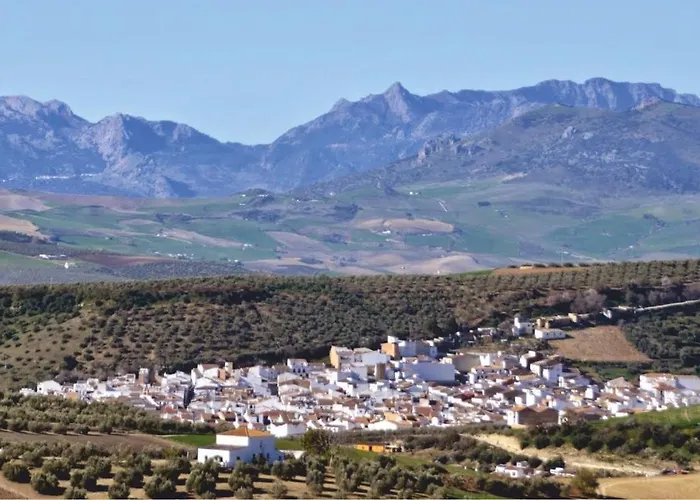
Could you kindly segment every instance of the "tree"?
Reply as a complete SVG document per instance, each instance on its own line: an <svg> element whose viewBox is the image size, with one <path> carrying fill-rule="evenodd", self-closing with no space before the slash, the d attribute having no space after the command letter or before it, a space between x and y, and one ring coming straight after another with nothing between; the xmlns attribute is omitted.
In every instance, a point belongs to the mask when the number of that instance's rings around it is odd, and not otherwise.
<svg viewBox="0 0 700 500"><path fill-rule="evenodd" d="M83 489L78 487L70 486L65 491L63 497L65 499L87 499L87 492ZM120 498L126 498L125 496Z"/></svg>
<svg viewBox="0 0 700 500"><path fill-rule="evenodd" d="M55 475L41 471L31 474L31 480L30 482L33 489L38 493L48 495L55 494L58 489L59 483Z"/></svg>
<svg viewBox="0 0 700 500"><path fill-rule="evenodd" d="M271 492L272 497L276 499L282 499L286 497L288 493L288 489L286 485L279 481L275 481L272 487Z"/></svg>
<svg viewBox="0 0 700 500"><path fill-rule="evenodd" d="M114 482L121 482L130 487L134 488L138 488L142 486L143 482L143 474L135 468L129 468L118 471L114 477Z"/></svg>
<svg viewBox="0 0 700 500"><path fill-rule="evenodd" d="M329 433L325 431L317 429L310 429L303 434L300 441L303 450L310 455L324 455L328 453L331 443L331 438Z"/></svg>
<svg viewBox="0 0 700 500"><path fill-rule="evenodd" d="M209 493L215 493L218 476L218 469L216 466L212 467L205 463L204 465L195 467L191 472L186 482L186 490L190 493L194 493L200 497Z"/></svg>
<svg viewBox="0 0 700 500"><path fill-rule="evenodd" d="M130 489L129 485L124 482L120 481L113 481L108 490L108 498L113 499L124 499L128 498L130 493Z"/></svg>
<svg viewBox="0 0 700 500"><path fill-rule="evenodd" d="M2 472L6 479L10 481L21 483L27 483L31 480L29 469L25 463L21 462L7 462L2 467Z"/></svg>
<svg viewBox="0 0 700 500"><path fill-rule="evenodd" d="M309 468L307 471L306 479L306 483L309 490L312 494L318 497L323 493L324 487L325 475L323 471L317 469Z"/></svg>
<svg viewBox="0 0 700 500"><path fill-rule="evenodd" d="M597 488L599 484L596 475L588 469L580 469L572 480L570 485L574 488L582 495L588 497L595 496Z"/></svg>
<svg viewBox="0 0 700 500"><path fill-rule="evenodd" d="M153 499L168 498L173 498L176 491L174 483L160 475L154 475L151 479L144 484L144 491L148 497Z"/></svg>
<svg viewBox="0 0 700 500"><path fill-rule="evenodd" d="M59 459L53 459L45 461L42 467L42 471L48 474L53 474L57 479L62 480L66 480L70 478L71 469L71 465L69 461L64 458Z"/></svg>
<svg viewBox="0 0 700 500"><path fill-rule="evenodd" d="M250 488L252 489L254 481L250 475L244 474L238 471L234 470L230 475L228 481L229 486L234 493L241 488Z"/></svg>
<svg viewBox="0 0 700 500"><path fill-rule="evenodd" d="M110 476L112 467L111 461L107 458L96 456L91 456L86 462L86 469L94 469L96 473L99 477L106 478Z"/></svg>
<svg viewBox="0 0 700 500"><path fill-rule="evenodd" d="M250 488L244 487L240 487L242 488L237 489L234 494L235 498L240 499L246 500L247 499L253 499L253 490Z"/></svg>

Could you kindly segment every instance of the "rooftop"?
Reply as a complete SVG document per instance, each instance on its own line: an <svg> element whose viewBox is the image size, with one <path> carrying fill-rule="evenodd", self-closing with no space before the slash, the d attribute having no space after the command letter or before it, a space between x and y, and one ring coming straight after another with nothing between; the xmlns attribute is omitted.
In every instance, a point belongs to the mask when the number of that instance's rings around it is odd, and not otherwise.
<svg viewBox="0 0 700 500"><path fill-rule="evenodd" d="M216 434L219 435L228 436L251 437L273 437L269 432L262 431L255 429L251 429L247 427L243 426L236 429Z"/></svg>

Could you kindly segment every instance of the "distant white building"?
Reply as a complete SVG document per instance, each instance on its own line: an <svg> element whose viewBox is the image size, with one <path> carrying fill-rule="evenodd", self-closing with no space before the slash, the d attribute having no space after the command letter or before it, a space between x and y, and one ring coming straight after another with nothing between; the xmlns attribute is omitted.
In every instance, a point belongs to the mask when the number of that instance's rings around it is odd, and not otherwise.
<svg viewBox="0 0 700 500"><path fill-rule="evenodd" d="M534 331L534 326L532 322L527 318L517 314L514 318L514 324L512 330L512 334L517 337L525 335L532 335Z"/></svg>
<svg viewBox="0 0 700 500"><path fill-rule="evenodd" d="M301 435L305 433L307 429L306 424L302 421L283 421L281 422L275 421L268 426L269 432L277 438L284 438Z"/></svg>
<svg viewBox="0 0 700 500"><path fill-rule="evenodd" d="M291 373L302 376L308 375L309 367L309 362L305 359L289 358L286 363Z"/></svg>
<svg viewBox="0 0 700 500"><path fill-rule="evenodd" d="M283 454L276 449L276 438L270 433L245 427L240 428L222 433L216 435L216 445L198 448L197 462L203 463L209 460L216 460L223 468L232 468L239 462L250 463L254 457L262 455L271 463L283 459Z"/></svg>
<svg viewBox="0 0 700 500"><path fill-rule="evenodd" d="M399 365L401 370L406 378L410 378L414 376L423 381L428 382L434 381L437 382L454 382L456 371L453 364L449 362L443 363L428 357L418 357L416 358L410 358L402 360Z"/></svg>
<svg viewBox="0 0 700 500"><path fill-rule="evenodd" d="M541 340L551 340L564 339L568 336L563 330L552 328L536 328L534 331L535 338Z"/></svg>
<svg viewBox="0 0 700 500"><path fill-rule="evenodd" d="M37 394L46 396L47 395L59 395L63 393L63 386L57 382L53 380L47 380L49 381L44 381L37 384Z"/></svg>

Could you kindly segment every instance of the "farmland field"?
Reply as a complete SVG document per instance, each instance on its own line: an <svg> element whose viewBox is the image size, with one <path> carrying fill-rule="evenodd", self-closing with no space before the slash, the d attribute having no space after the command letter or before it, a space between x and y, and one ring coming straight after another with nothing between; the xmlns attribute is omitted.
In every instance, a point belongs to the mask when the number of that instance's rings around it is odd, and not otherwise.
<svg viewBox="0 0 700 500"><path fill-rule="evenodd" d="M621 478L609 478L600 480L599 492L603 495L614 498L655 499L700 499L700 474L692 474L688 475L678 475L647 477Z"/></svg>
<svg viewBox="0 0 700 500"><path fill-rule="evenodd" d="M560 340L550 341L551 345L555 347L557 353L571 360L610 362L642 362L649 361L648 357L639 351L627 340L619 327L615 326L601 326L566 332L571 338Z"/></svg>

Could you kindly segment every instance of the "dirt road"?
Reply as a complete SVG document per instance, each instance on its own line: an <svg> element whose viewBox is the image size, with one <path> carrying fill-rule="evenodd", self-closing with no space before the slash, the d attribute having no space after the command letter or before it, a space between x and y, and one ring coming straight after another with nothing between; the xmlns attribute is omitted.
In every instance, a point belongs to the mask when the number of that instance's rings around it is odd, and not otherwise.
<svg viewBox="0 0 700 500"><path fill-rule="evenodd" d="M626 458L623 464L619 458L615 461L608 462L590 455L585 452L579 452L571 448L550 448L539 450L532 447L521 450L519 440L515 437L496 434L483 434L471 436L481 441L506 450L512 453L519 453L524 455L535 456L545 460L558 456L562 456L568 466L576 468L589 468L605 470L627 474L657 475L663 468L656 464L639 460L633 460Z"/></svg>

